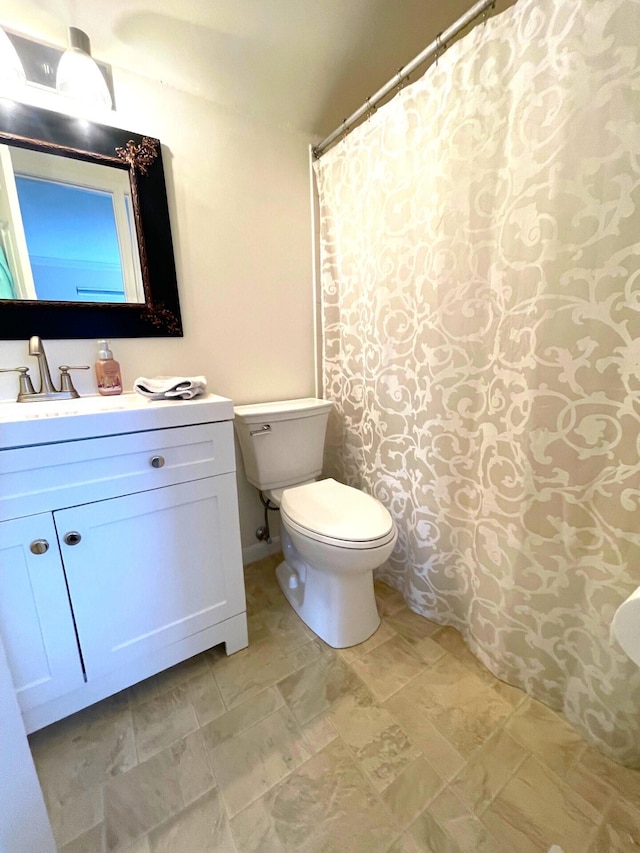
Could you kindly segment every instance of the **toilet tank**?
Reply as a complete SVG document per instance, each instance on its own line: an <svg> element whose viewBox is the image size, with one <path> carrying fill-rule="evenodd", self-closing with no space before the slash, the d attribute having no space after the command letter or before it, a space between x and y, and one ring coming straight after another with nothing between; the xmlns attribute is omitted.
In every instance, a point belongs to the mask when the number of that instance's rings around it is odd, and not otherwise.
<svg viewBox="0 0 640 853"><path fill-rule="evenodd" d="M234 407L235 416L234 425L239 441L247 477L250 483L262 491L293 485L315 479L322 471L324 445L328 417L333 403L315 398L300 399L238 406Z"/></svg>

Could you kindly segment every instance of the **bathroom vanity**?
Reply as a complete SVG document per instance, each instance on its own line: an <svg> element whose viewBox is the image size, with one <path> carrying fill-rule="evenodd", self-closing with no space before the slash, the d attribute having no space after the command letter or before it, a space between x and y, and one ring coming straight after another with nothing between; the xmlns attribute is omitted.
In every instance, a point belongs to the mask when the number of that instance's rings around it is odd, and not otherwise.
<svg viewBox="0 0 640 853"><path fill-rule="evenodd" d="M0 630L27 732L38 729L217 644L225 643L227 655L245 647L248 642L237 503L231 400L211 395L188 401L149 401L134 393L115 397L86 397L76 400L24 404L0 403Z"/></svg>

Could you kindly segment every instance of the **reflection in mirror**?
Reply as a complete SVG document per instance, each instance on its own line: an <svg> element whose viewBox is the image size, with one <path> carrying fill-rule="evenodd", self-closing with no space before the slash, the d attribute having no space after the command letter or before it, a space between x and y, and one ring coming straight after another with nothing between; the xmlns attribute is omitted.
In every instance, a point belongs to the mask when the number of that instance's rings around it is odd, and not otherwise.
<svg viewBox="0 0 640 853"><path fill-rule="evenodd" d="M28 339L35 334L48 338L178 337L183 334L160 140L116 127L107 126L0 98L0 340Z"/></svg>
<svg viewBox="0 0 640 853"><path fill-rule="evenodd" d="M144 303L143 286L132 212L131 188L128 171L80 160L66 159L52 154L2 145L0 149L0 166L2 170L1 231L5 276L0 298L31 299L80 302L121 303Z"/></svg>

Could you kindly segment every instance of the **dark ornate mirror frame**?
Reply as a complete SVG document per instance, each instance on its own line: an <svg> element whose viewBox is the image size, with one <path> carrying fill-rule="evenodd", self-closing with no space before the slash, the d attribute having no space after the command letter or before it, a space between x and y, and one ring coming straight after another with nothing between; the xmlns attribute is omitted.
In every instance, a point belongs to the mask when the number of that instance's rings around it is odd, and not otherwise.
<svg viewBox="0 0 640 853"><path fill-rule="evenodd" d="M146 337L179 337L183 334L160 141L131 132L6 100L0 98L0 142L112 166L129 171L145 297L145 304L82 303L22 300L0 300L0 340L26 339L34 335L49 339Z"/></svg>

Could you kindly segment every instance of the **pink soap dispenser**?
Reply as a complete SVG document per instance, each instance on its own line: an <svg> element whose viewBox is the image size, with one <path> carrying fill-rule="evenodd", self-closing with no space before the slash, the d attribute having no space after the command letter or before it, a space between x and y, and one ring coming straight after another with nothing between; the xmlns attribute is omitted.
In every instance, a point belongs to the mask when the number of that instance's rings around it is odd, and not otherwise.
<svg viewBox="0 0 640 853"><path fill-rule="evenodd" d="M95 364L98 391L102 396L117 395L122 393L122 382L120 366L118 362L113 358L113 354L109 347L109 340L102 339L98 341L98 357Z"/></svg>

